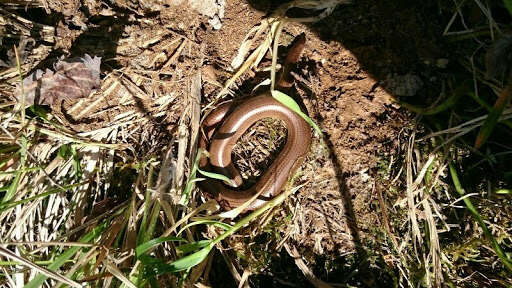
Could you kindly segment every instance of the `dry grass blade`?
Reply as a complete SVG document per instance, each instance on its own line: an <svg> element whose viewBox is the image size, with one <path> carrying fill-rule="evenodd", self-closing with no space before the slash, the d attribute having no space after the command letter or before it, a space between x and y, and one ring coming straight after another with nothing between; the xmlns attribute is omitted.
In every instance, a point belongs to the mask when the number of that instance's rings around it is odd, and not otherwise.
<svg viewBox="0 0 512 288"><path fill-rule="evenodd" d="M294 0L270 4L271 10L265 18L258 3L207 1L226 9L228 17L218 15L224 28L214 32L197 12L163 7L173 1L145 0L141 1L13 0L0 7L0 39L9 55L16 41L17 64L11 56L1 58L11 66L0 70L0 95L14 96L17 77L40 68L49 68L54 57L88 51L103 57L101 88L86 98L50 104L34 117L34 106L24 111L15 104L30 104L27 85L19 100L0 103L0 203L0 248L45 268L7 259L0 266L0 284L23 287L72 286L123 287L170 286L197 287L218 286L217 258L220 251L230 271L224 274L243 288L258 283L252 273L268 273L283 285L328 287L381 286L412 287L509 285L510 277L494 252L494 243L484 241L489 232L503 248L505 258L510 241L510 209L505 205L511 193L506 181L495 183L493 179L511 175L502 155L512 155L507 142L497 151L492 150L502 134L510 134L512 111L509 104L510 90L499 77L487 76L482 57L489 43L509 32L508 17L501 1L464 0L422 5L360 1L317 24L299 24L321 20L346 0ZM294 69L290 99L300 99L315 119L321 119L326 138L312 141L333 140L332 147L314 142L297 188L284 190L267 209L242 215L249 202L238 208L224 213L215 201L208 201L196 190L196 157L201 118L222 99L250 91L255 81L259 82L250 94L283 88L279 77L288 71L278 55L286 49L290 56L301 32L308 37L306 52ZM240 154L233 158L243 171L262 170L279 145L262 143L266 136L281 143L286 131L253 127L247 145L241 137ZM389 100L397 92L387 86L387 71L404 71L425 81L412 103L425 101L433 106L410 106ZM482 169L491 180L470 179L474 193L453 197L447 161L473 164L460 169L466 178ZM444 91L456 91L464 82L473 83L473 100L459 102L460 94L450 96ZM471 56L457 59L458 53L438 54L462 39ZM405 41L395 43L404 54L372 44L393 42L393 34L402 30ZM283 246L295 262L289 267L274 267ZM401 23L390 23L379 7L390 3ZM482 217L476 222L461 203L472 200ZM73 242L99 227L103 227L85 243ZM318 274L321 263L313 261L325 255L327 271ZM420 114L411 126L409 114L398 106ZM33 37L33 44L21 45L22 34ZM60 280L38 269L46 269L65 276ZM327 283L334 274L345 283ZM286 197L301 187L302 192L288 201ZM474 148L486 145L480 152L470 147L480 129ZM281 47L295 37L292 49ZM493 126L497 136L486 142ZM37 20L47 10L48 20ZM419 52L416 43L428 43ZM437 41L443 28L446 39ZM359 39L352 38L351 31L358 31ZM280 269L289 274L280 280ZM430 20L431 12L442 17ZM307 283L288 283L300 279ZM312 125L320 136L323 131ZM464 97L470 89L462 89Z"/></svg>
<svg viewBox="0 0 512 288"><path fill-rule="evenodd" d="M111 261L107 260L103 261L103 262L105 265L107 270L114 276L118 279L125 285L128 287L133 288L137 288L137 286L130 281Z"/></svg>
<svg viewBox="0 0 512 288"><path fill-rule="evenodd" d="M248 281L249 277L252 273L248 270L244 270L243 274L242 275L241 280L238 286L238 288L250 287Z"/></svg>
<svg viewBox="0 0 512 288"><path fill-rule="evenodd" d="M23 76L21 70L21 66L19 54L17 49L15 45L14 48L16 58L16 62L20 81L21 105L20 103L21 119L21 126L23 127L25 124L25 108L26 96L24 91L23 80Z"/></svg>
<svg viewBox="0 0 512 288"><path fill-rule="evenodd" d="M78 283L72 280L54 272L47 269L39 266L17 255L11 251L0 246L0 255L18 261L22 264L30 268L35 270L40 273L56 280L71 286L81 288L82 286Z"/></svg>
<svg viewBox="0 0 512 288"><path fill-rule="evenodd" d="M434 132L418 139L420 141L437 136L445 134L468 133L473 130L479 127L484 123L485 119L487 119L488 115L485 115L475 118L453 127L439 131ZM512 118L512 109L506 109L503 113L499 119L499 121L506 120Z"/></svg>
<svg viewBox="0 0 512 288"><path fill-rule="evenodd" d="M201 212L205 211L209 212L219 210L219 206L218 204L215 200L211 200L207 202L202 204L198 207L191 211L191 212L184 216L171 227L164 232L160 237L166 237L170 235L172 233L176 232L176 229L189 220L192 216L196 215Z"/></svg>
<svg viewBox="0 0 512 288"><path fill-rule="evenodd" d="M230 66L234 69L238 69L243 62L246 56L254 42L256 40L260 37L263 32L267 29L268 25L268 21L262 21L260 24L252 28L247 34L243 40L238 50L237 55L233 59Z"/></svg>
<svg viewBox="0 0 512 288"><path fill-rule="evenodd" d="M89 251L82 257L70 268L69 269L66 274L67 277L72 277L72 276L76 271L77 270L85 265L97 256L100 253L97 251L97 247L94 247ZM62 284L58 284L55 288L58 288L62 286Z"/></svg>
<svg viewBox="0 0 512 288"><path fill-rule="evenodd" d="M229 251L226 251L219 242L216 246L228 268L229 271L233 277L233 278L238 284L238 286L240 286L244 287L244 282L242 282L242 278L239 272L238 272L236 263L234 259L235 258L231 256Z"/></svg>
<svg viewBox="0 0 512 288"><path fill-rule="evenodd" d="M303 260L297 250L294 246L290 247L290 245L286 243L285 242L284 246L289 255L294 259L295 263L314 287L319 288L330 288L334 287L325 282L317 278L314 274L309 268Z"/></svg>
<svg viewBox="0 0 512 288"><path fill-rule="evenodd" d="M0 268L3 273L7 279L7 281L10 286L11 287L15 287L17 286L15 282L9 274L9 272L3 267Z"/></svg>
<svg viewBox="0 0 512 288"><path fill-rule="evenodd" d="M46 246L60 246L67 247L71 246L76 247L92 247L96 246L95 244L76 242L58 242L54 241L44 242L37 241L31 242L26 241L22 241L20 242L8 242L0 243L0 246L12 246L25 245Z"/></svg>
<svg viewBox="0 0 512 288"><path fill-rule="evenodd" d="M192 161L193 157L197 152L197 145L199 137L200 118L200 114L201 110L200 106L202 94L201 92L202 84L202 80L201 73L199 72L193 77L190 92L190 128L191 130L190 135L191 135L190 139L191 145L189 155L189 168L193 165Z"/></svg>
<svg viewBox="0 0 512 288"><path fill-rule="evenodd" d="M416 189L413 180L413 167L412 169L413 161L413 146L415 134L414 133L409 141L409 146L407 152L406 168L407 174L407 194L408 212L408 216L410 223L412 231L413 239L413 243L416 243L416 241L420 244L422 244L422 238L417 219L416 205L414 193Z"/></svg>
<svg viewBox="0 0 512 288"><path fill-rule="evenodd" d="M53 138L53 139L68 142L75 143L79 146L85 147L92 146L96 146L109 149L123 149L131 147L126 144L105 144L105 143L89 141L85 139L81 139L77 137L71 135L67 135L61 132L57 132L43 127L37 124L29 124L24 127L28 130L36 132L36 131L46 135ZM12 124L11 127L21 129L21 124ZM112 129L111 127L107 129Z"/></svg>
<svg viewBox="0 0 512 288"><path fill-rule="evenodd" d="M177 138L178 145L178 149L176 163L176 168L174 182L174 189L173 194L176 193L173 197L174 203L176 206L180 201L181 195L177 195L183 184L183 180L185 176L185 164L187 153L188 143L189 137L189 130L187 126L186 115L185 113L180 119L178 130L178 140Z"/></svg>
<svg viewBox="0 0 512 288"><path fill-rule="evenodd" d="M107 233L106 238L103 242L102 245L102 249L99 255L93 268L93 270L96 270L104 258L108 256L109 249L110 249L114 241L118 235L121 229L126 223L127 219L123 218L125 217L121 217L115 220L114 220L109 229Z"/></svg>
<svg viewBox="0 0 512 288"><path fill-rule="evenodd" d="M428 256L423 260L426 264L427 277L426 278L427 282L427 286L438 286L442 283L443 278L442 274L441 259L441 249L439 241L439 237L436 222L430 206L430 201L428 201L428 195L425 195L426 200L425 198L422 202L428 227L429 236L428 234L430 247ZM429 274L430 270L428 267L432 266L433 270L434 278L434 284L430 284L431 278Z"/></svg>
<svg viewBox="0 0 512 288"><path fill-rule="evenodd" d="M269 41L265 41L259 45L250 55L244 62L237 71L224 85L223 89L217 94L216 101L220 100L224 96L227 94L230 88L241 75L251 67L257 64L257 59L260 59L260 54L267 51L270 45ZM212 101L204 109L206 110L216 104ZM278 22L272 22L271 28L275 26ZM262 21L270 21L266 19ZM270 37L268 34L266 37Z"/></svg>
<svg viewBox="0 0 512 288"><path fill-rule="evenodd" d="M431 191L436 184L442 172L446 167L437 163L435 154L431 154L425 162L421 163L422 157L420 152L415 146L415 134L414 132L409 140L406 162L407 192L408 217L411 227L411 232L414 248L416 253L423 251L423 243L428 243L428 252L423 254L423 262L425 266L425 279L427 287L439 287L443 280L443 276L441 262L442 251L439 239L439 232L437 226L437 221L435 215L441 214L437 211L435 202L431 197ZM425 233L422 233L418 221L418 215L425 220ZM402 242L403 247L407 246L407 242ZM434 179L431 179L431 174L435 174ZM422 238L427 237L425 242ZM438 169L436 174L434 169Z"/></svg>
<svg viewBox="0 0 512 288"><path fill-rule="evenodd" d="M271 71L271 91L272 91L276 90L274 89L276 85L276 74L277 54L277 50L279 45L279 41L282 30L283 29L284 21L279 21L276 28L275 29L273 40L273 53Z"/></svg>

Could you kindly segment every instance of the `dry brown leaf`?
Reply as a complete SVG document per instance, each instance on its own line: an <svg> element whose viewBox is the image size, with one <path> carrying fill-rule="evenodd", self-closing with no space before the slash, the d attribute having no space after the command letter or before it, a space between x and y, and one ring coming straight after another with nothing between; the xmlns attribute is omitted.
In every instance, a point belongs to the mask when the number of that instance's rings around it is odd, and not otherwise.
<svg viewBox="0 0 512 288"><path fill-rule="evenodd" d="M27 77L23 80L23 92L25 96L25 103L27 106L36 104L50 105L59 100L82 98L87 97L94 89L99 88L101 84L100 75L100 70L101 58L96 56L92 59L87 53L83 58L75 59L59 60L54 66L54 71L46 68L46 71L38 70ZM21 102L21 90L19 86L15 94L17 100Z"/></svg>

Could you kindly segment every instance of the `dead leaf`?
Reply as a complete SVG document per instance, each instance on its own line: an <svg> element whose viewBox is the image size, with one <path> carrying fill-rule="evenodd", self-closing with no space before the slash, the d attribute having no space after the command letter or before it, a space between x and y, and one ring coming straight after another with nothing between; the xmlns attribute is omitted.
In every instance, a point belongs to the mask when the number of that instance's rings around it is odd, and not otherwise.
<svg viewBox="0 0 512 288"><path fill-rule="evenodd" d="M83 58L76 59L60 60L54 65L54 71L46 68L46 71L38 70L27 77L23 80L23 92L25 96L25 102L27 106L33 105L34 103L46 105L50 105L61 100L68 99L84 98L89 96L94 89L99 88L101 84L100 75L100 70L101 58L96 56L92 58L86 53ZM20 87L18 87L15 95L17 100L21 102L21 95Z"/></svg>

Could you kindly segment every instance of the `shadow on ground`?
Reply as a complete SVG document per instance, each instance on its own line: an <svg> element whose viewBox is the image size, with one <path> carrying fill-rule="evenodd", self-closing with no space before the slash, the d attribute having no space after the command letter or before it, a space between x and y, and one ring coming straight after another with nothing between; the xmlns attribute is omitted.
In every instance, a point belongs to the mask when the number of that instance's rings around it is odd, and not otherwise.
<svg viewBox="0 0 512 288"><path fill-rule="evenodd" d="M424 103L439 95L443 73L450 73L449 69L440 70L435 64L441 59L449 58L450 51L441 45L442 26L439 5L434 1L421 2L388 0L382 1L363 0L344 5L339 5L330 16L314 24L305 24L309 30L317 34L321 40L328 43L332 41L337 41L357 58L359 66L391 95L396 96L395 87L386 84L398 75L413 75L422 82L421 87L414 96L413 102ZM335 151L336 140L332 135L324 134L331 160L334 165L340 196L343 200L348 226L356 248L356 256L351 270L342 271L344 265L340 264L340 268L332 270L328 273L323 272L321 267L318 276L327 282L348 283L361 287L372 287L392 285L392 275L381 275L382 272L369 267L368 256L373 254L361 241L357 216L354 210L352 193L347 186L346 175L341 160ZM279 5L287 1L254 1L249 1L252 7L268 14ZM308 111L323 129L323 122L317 111ZM305 12L290 10L290 17ZM341 262L346 261L345 257L339 257ZM341 87L343 82L335 85ZM310 283L304 283L306 288Z"/></svg>

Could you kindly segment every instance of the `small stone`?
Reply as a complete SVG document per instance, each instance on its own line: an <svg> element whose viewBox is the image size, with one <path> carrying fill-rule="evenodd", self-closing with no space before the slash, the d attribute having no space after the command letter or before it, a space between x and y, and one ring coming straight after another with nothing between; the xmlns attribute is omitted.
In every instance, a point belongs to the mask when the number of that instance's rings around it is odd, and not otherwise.
<svg viewBox="0 0 512 288"><path fill-rule="evenodd" d="M407 74L405 75L396 75L388 78L385 82L385 86L390 92L396 96L412 96L416 95L419 90L423 87L423 82L419 76L412 74Z"/></svg>
<svg viewBox="0 0 512 288"><path fill-rule="evenodd" d="M221 29L222 25L222 24L218 15L214 15L213 18L212 18L208 21L211 26L212 26L214 30L218 30Z"/></svg>
<svg viewBox="0 0 512 288"><path fill-rule="evenodd" d="M220 29L222 26L221 20L224 16L224 12L225 0L189 0L188 3L193 9L202 15L209 17L209 24L216 30Z"/></svg>

